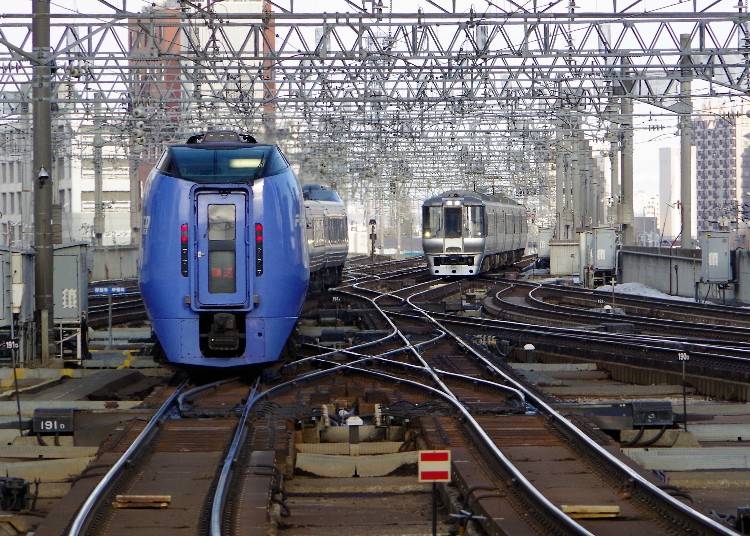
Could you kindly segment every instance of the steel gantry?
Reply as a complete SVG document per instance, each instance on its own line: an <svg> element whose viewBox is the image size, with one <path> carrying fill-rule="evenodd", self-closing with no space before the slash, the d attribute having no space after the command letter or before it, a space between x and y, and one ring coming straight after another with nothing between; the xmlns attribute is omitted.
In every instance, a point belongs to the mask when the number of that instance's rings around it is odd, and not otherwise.
<svg viewBox="0 0 750 536"><path fill-rule="evenodd" d="M379 0L333 0L316 4L297 0L218 1L166 0L146 8L137 0L91 0L99 11L80 13L66 8L50 15L50 47L39 64L32 50L32 21L29 12L0 14L0 123L13 124L28 110L35 84L34 71L41 65L51 73L45 84L54 121L71 123L74 133L90 132L97 121L97 143L129 147L132 203L138 204L137 192L145 170L167 142L184 139L188 133L212 127L248 129L283 144L306 178L335 184L350 201L369 208L386 202L383 216L411 226L399 215L428 193L454 186L501 191L526 203L541 223L556 226L559 235L608 221L625 224L625 240L633 241L633 130L639 128L633 101L656 105L658 114L679 115L683 149L688 146L693 99L726 95L747 96L750 88L750 18L746 0L688 1L499 0L480 2L438 0L386 2ZM131 224L136 237L139 224L136 210ZM688 157L681 176L690 175ZM688 210L682 224L690 225Z"/></svg>

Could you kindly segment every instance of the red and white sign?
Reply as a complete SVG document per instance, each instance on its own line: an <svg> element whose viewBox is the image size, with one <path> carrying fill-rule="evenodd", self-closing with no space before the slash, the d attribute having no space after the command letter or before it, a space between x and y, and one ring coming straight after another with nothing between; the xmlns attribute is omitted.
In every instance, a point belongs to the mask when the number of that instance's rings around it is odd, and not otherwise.
<svg viewBox="0 0 750 536"><path fill-rule="evenodd" d="M418 467L419 482L451 482L451 454L450 450L419 450Z"/></svg>

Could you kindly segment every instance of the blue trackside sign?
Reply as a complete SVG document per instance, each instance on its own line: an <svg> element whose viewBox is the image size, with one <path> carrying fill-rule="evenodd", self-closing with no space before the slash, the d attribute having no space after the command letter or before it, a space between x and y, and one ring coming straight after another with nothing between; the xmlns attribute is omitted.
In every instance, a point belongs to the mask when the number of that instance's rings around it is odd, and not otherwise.
<svg viewBox="0 0 750 536"><path fill-rule="evenodd" d="M93 287L93 294L98 295L111 295L124 294L128 291L123 287Z"/></svg>

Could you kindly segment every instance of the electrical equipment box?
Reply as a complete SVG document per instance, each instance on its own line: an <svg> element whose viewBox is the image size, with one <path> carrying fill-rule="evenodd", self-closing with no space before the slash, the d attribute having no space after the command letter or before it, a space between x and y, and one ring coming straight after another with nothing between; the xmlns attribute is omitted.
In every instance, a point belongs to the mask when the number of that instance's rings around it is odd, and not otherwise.
<svg viewBox="0 0 750 536"><path fill-rule="evenodd" d="M554 230L550 228L540 228L539 231L537 244L537 254L538 258L550 258L550 242L552 239Z"/></svg>
<svg viewBox="0 0 750 536"><path fill-rule="evenodd" d="M579 269L579 244L575 241L565 241L557 240L550 242L550 276L556 276L571 275L576 274Z"/></svg>
<svg viewBox="0 0 750 536"><path fill-rule="evenodd" d="M701 271L701 281L707 283L726 283L732 280L732 273L730 249L730 231L701 231L700 236L701 256L702 260Z"/></svg>
<svg viewBox="0 0 750 536"><path fill-rule="evenodd" d="M17 317L19 323L33 322L34 302L33 304L34 292L34 280L33 276L24 278L24 274L34 274L34 254L30 252L13 251L11 255L12 287L12 308L13 312Z"/></svg>
<svg viewBox="0 0 750 536"><path fill-rule="evenodd" d="M593 233L589 231L584 231L579 233L579 273L581 277L588 272L592 264Z"/></svg>
<svg viewBox="0 0 750 536"><path fill-rule="evenodd" d="M672 426L674 423L674 415L671 403L668 401L632 401L633 421L633 427L654 426Z"/></svg>
<svg viewBox="0 0 750 536"><path fill-rule="evenodd" d="M615 268L616 244L616 232L614 228L608 227L596 227L594 231L593 249L592 253L594 269L598 271L613 271Z"/></svg>
<svg viewBox="0 0 750 536"><path fill-rule="evenodd" d="M11 254L10 250L2 247L0 250L0 328L8 328L12 321L12 295L12 277Z"/></svg>
<svg viewBox="0 0 750 536"><path fill-rule="evenodd" d="M83 244L54 246L54 275L53 280L54 302L54 313L56 322L79 322L88 311L88 294L89 278L87 262L87 246Z"/></svg>

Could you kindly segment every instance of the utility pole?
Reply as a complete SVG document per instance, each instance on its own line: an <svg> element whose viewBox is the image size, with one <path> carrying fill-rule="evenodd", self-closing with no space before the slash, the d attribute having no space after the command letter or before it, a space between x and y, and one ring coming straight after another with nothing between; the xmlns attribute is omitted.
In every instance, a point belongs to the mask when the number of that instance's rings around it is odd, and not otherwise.
<svg viewBox="0 0 750 536"><path fill-rule="evenodd" d="M691 160L691 123L692 105L690 96L691 88L690 54L685 51L690 47L691 34L680 34L680 46L683 55L681 59L680 106L679 120L680 140L680 196L682 205L681 218L682 235L680 244L682 248L693 248L692 231L692 194L691 181L692 177Z"/></svg>
<svg viewBox="0 0 750 536"><path fill-rule="evenodd" d="M94 246L102 246L104 227L103 201L102 157L103 138L101 132L102 128L101 101L104 97L102 93L96 93L94 107L94 116L93 121L94 127L93 150L94 186L94 202L95 200L93 225L94 231Z"/></svg>
<svg viewBox="0 0 750 536"><path fill-rule="evenodd" d="M623 237L623 245L631 245L635 244L633 185L633 160L634 156L633 137L633 102L631 96L623 95L621 99L621 127L622 139L621 162L622 169L621 182L621 222L624 228Z"/></svg>
<svg viewBox="0 0 750 536"><path fill-rule="evenodd" d="M33 86L32 90L33 110L34 221L35 271L35 320L38 335L37 340L39 347L42 364L46 365L55 353L54 326L52 221L51 132L51 66L49 62L50 36L50 0L33 0L32 45L36 60L33 67Z"/></svg>

